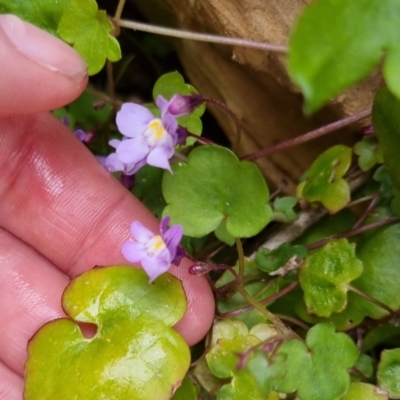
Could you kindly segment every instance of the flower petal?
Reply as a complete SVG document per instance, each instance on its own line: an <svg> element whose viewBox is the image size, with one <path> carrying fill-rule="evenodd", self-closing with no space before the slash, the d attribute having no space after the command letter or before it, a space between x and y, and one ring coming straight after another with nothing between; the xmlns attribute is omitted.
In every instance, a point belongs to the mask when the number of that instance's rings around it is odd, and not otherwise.
<svg viewBox="0 0 400 400"><path fill-rule="evenodd" d="M134 137L143 133L145 130L148 124L154 117L152 113L145 107L138 104L130 103L124 103L121 108L118 112L116 118L116 123L120 132L124 135L130 137Z"/></svg>
<svg viewBox="0 0 400 400"><path fill-rule="evenodd" d="M141 264L146 273L150 277L149 284L153 281L159 276L164 273L167 272L170 267L170 255L167 249L161 253L156 257L148 257L142 260Z"/></svg>
<svg viewBox="0 0 400 400"><path fill-rule="evenodd" d="M160 231L162 236L164 237L164 233L168 230L168 225L170 221L170 217L168 216L167 216L163 218L162 219L160 223Z"/></svg>
<svg viewBox="0 0 400 400"><path fill-rule="evenodd" d="M121 140L117 139L112 139L109 141L109 145L114 148L116 149L118 147L121 142Z"/></svg>
<svg viewBox="0 0 400 400"><path fill-rule="evenodd" d="M164 98L163 96L159 95L158 97L157 95L156 104L159 109L160 109L162 118L163 118L168 110L169 105L169 101Z"/></svg>
<svg viewBox="0 0 400 400"><path fill-rule="evenodd" d="M172 173L169 162L169 160L172 156L174 154L174 150L172 146L160 146L152 149L148 155L146 160L148 164L157 167L168 170Z"/></svg>
<svg viewBox="0 0 400 400"><path fill-rule="evenodd" d="M122 244L122 253L125 258L130 262L135 263L141 262L147 257L147 253L144 248L143 244L136 242L132 241L128 241Z"/></svg>
<svg viewBox="0 0 400 400"><path fill-rule="evenodd" d="M168 132L171 135L175 134L176 131L178 127L178 123L176 119L176 118L169 114L167 114L162 118L162 122L164 127Z"/></svg>
<svg viewBox="0 0 400 400"><path fill-rule="evenodd" d="M146 141L141 137L131 139L123 140L119 145L116 151L121 162L125 164L135 164L141 161L146 157L150 150L148 145Z"/></svg>
<svg viewBox="0 0 400 400"><path fill-rule="evenodd" d="M177 253L177 248L180 243L181 240L183 235L183 229L181 225L174 225L164 233L163 238L166 245L170 253L172 259L174 259Z"/></svg>
<svg viewBox="0 0 400 400"><path fill-rule="evenodd" d="M111 172L111 173L119 171L124 171L125 167L125 166L119 159L118 155L116 153L112 153L106 158L105 163L106 168Z"/></svg>
<svg viewBox="0 0 400 400"><path fill-rule="evenodd" d="M138 221L134 221L131 225L130 230L133 239L140 243L144 244L151 240L155 235L155 234L145 227Z"/></svg>

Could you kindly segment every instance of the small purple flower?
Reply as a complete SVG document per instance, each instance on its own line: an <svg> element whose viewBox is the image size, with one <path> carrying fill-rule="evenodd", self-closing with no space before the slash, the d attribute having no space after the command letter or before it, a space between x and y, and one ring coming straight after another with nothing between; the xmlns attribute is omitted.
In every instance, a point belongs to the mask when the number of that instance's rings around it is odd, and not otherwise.
<svg viewBox="0 0 400 400"><path fill-rule="evenodd" d="M198 107L204 103L203 97L199 95L195 94L188 96L176 94L168 102L163 96L158 96L156 100L156 104L161 111L162 116L169 114L178 117L184 116L190 114Z"/></svg>
<svg viewBox="0 0 400 400"><path fill-rule="evenodd" d="M163 115L161 119L155 117L146 107L132 103L124 103L117 115L116 122L119 130L124 136L122 141L114 140L110 141L110 145L116 148L116 152L110 155L107 164L112 172L118 171L122 171L127 175L131 175L135 173L143 166L147 164L171 171L170 167L169 160L174 154L174 147L178 140L178 136L177 132L178 124L175 117L169 114Z"/></svg>
<svg viewBox="0 0 400 400"><path fill-rule="evenodd" d="M140 263L150 279L149 283L153 282L156 278L167 271L172 263L178 266L183 256L183 250L178 247L183 235L183 228L179 225L175 225L168 229L167 226L170 219L168 216L162 219L160 226L160 235L156 235L145 227L138 221L134 221L131 225L131 229L132 240L125 242L122 247L122 254L129 262L136 263Z"/></svg>

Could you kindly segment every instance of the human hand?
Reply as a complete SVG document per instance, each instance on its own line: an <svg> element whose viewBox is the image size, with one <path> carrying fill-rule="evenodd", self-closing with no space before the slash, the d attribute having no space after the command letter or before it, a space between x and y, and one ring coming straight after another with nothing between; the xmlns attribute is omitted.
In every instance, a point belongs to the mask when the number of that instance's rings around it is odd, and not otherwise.
<svg viewBox="0 0 400 400"><path fill-rule="evenodd" d="M86 66L76 53L66 44L13 16L3 15L0 20L0 167L2 171L0 185L0 400L22 400L24 364L27 358L27 342L41 325L53 319L64 316L60 302L62 293L70 279L96 265L127 264L121 254L121 244L130 237L129 226L136 219L153 231L158 231L158 222L148 210L113 178L63 124L46 112L70 102L83 91L87 83ZM189 275L187 271L190 261L184 259L180 266L171 268L171 273L182 279L188 299L188 311L176 328L191 345L204 336L213 319L214 305L212 294L205 279Z"/></svg>

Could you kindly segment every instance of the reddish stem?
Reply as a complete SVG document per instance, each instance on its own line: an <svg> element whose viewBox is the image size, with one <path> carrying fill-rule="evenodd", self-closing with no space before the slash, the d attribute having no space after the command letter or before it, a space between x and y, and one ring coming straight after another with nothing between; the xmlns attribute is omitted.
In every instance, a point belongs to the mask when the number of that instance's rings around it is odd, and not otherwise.
<svg viewBox="0 0 400 400"><path fill-rule="evenodd" d="M243 160L254 160L288 148L293 147L312 140L325 135L329 133L347 126L364 118L371 114L371 109L367 109L351 116L327 125L297 137L290 139L286 141L258 151L250 154L241 158Z"/></svg>
<svg viewBox="0 0 400 400"><path fill-rule="evenodd" d="M339 238L347 238L355 236L367 231L395 222L399 221L399 217L393 216L359 227L351 230L342 234L334 235L330 237L321 240L312 244L307 247L309 251L313 250L317 248L321 247L331 240Z"/></svg>
<svg viewBox="0 0 400 400"><path fill-rule="evenodd" d="M261 305L265 305L275 301L282 297L288 293L296 287L296 286L300 283L296 280L277 293L269 297L258 302ZM224 313L220 313L217 309L216 314L217 316L223 318L227 318L242 314L243 313L248 311L254 308L254 306L250 304L250 305L241 308L236 310Z"/></svg>
<svg viewBox="0 0 400 400"><path fill-rule="evenodd" d="M379 196L375 196L371 201L366 209L359 219L354 225L352 229L355 229L361 226L362 224L371 212L375 207L379 201Z"/></svg>

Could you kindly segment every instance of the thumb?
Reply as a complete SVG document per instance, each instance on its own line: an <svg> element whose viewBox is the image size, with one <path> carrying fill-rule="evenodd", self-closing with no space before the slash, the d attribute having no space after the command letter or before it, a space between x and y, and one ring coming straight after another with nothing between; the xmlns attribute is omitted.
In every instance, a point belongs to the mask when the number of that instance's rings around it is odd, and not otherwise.
<svg viewBox="0 0 400 400"><path fill-rule="evenodd" d="M33 113L55 109L72 101L84 90L87 82L87 65L72 48L60 40L29 23L25 22L13 15L0 15L0 117L21 114Z"/></svg>

